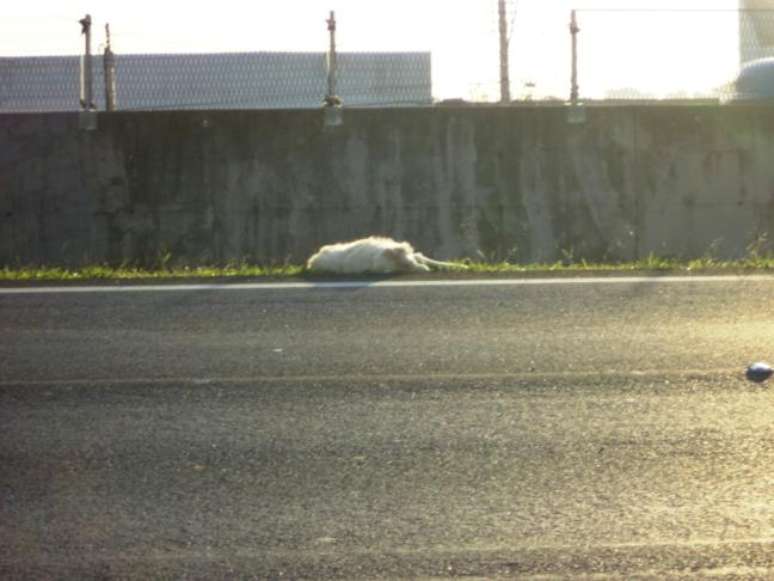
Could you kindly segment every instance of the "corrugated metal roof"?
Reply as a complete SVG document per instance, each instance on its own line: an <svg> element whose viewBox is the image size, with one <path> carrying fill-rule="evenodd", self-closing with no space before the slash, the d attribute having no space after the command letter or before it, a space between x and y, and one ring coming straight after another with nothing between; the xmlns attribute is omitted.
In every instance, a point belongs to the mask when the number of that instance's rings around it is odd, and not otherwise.
<svg viewBox="0 0 774 581"><path fill-rule="evenodd" d="M183 54L115 55L118 110L175 109L313 108L321 106L327 87L326 57L324 53L256 53ZM431 61L430 53L342 53L337 55L338 71L337 92L346 106L355 106L431 104L432 100ZM80 56L50 56L46 57L0 57L0 111L11 112L38 111L72 111L80 108ZM93 58L94 98L98 109L104 110L103 58L95 54Z"/></svg>

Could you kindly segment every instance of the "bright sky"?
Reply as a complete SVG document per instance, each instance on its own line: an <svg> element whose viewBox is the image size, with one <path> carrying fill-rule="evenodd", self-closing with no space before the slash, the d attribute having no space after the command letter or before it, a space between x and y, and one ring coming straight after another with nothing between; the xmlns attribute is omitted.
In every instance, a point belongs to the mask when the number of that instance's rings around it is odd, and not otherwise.
<svg viewBox="0 0 774 581"><path fill-rule="evenodd" d="M0 56L79 54L83 46L78 20L89 12L93 20L93 51L100 52L104 41L104 23L110 22L114 53L257 51L324 51L327 47L326 20L329 10L335 10L338 23L337 40L340 51L432 51L435 97L498 98L497 0L235 0L168 2L144 0L31 0L5 3L0 20ZM739 0L507 0L512 21L510 59L513 97L554 95L564 98L569 94L570 56L569 14L572 8L579 9L579 82L583 96L602 96L607 92L633 87L655 96L706 91L731 79L738 66L738 30L736 10Z"/></svg>

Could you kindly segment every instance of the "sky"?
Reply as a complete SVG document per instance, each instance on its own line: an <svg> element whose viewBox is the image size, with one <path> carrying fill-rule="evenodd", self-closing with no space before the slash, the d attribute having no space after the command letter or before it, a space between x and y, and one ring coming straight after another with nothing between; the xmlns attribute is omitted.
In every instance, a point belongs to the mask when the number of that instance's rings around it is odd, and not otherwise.
<svg viewBox="0 0 774 581"><path fill-rule="evenodd" d="M93 17L93 52L102 52L105 23L110 23L113 49L116 53L273 51L325 51L329 42L326 21L330 9L336 12L339 51L431 51L435 97L495 100L499 97L498 68L497 0L226 0L210 1L90 0L29 0L25 2L6 2L0 22L0 56L80 54L83 44L78 21L87 12ZM565 99L569 92L570 64L569 12L578 9L579 81L582 96L599 97L636 89L644 95L659 97L703 93L730 80L738 68L737 0L507 0L510 29L511 90L514 98L554 96Z"/></svg>

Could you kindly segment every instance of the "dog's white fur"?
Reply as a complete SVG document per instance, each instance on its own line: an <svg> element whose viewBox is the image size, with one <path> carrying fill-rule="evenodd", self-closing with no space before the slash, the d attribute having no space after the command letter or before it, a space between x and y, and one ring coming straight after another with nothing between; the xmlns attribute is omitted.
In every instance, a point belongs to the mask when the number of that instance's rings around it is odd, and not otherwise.
<svg viewBox="0 0 774 581"><path fill-rule="evenodd" d="M372 237L324 246L308 260L306 266L309 271L346 274L370 273L427 272L433 269L465 269L466 266L433 260L416 251L408 242L399 242L387 237Z"/></svg>

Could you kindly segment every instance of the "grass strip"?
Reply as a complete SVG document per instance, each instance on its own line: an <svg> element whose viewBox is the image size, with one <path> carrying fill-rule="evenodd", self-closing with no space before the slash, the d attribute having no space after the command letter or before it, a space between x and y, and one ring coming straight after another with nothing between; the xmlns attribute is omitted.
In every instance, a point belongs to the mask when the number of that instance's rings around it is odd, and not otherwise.
<svg viewBox="0 0 774 581"><path fill-rule="evenodd" d="M117 267L99 265L71 268L38 266L16 267L0 267L0 281L11 282L115 280L153 280L239 278L291 278L305 275L305 268L300 265L265 266L245 264L223 266L175 267L163 266L156 268L144 268L123 266ZM712 258L685 260L649 256L640 260L625 262L588 262L584 260L574 262L560 261L552 263L521 264L506 262L459 262L468 268L460 272L479 274L562 273L624 272L672 272L676 273L748 271L761 271L774 270L774 257L752 256L737 260L720 260Z"/></svg>

